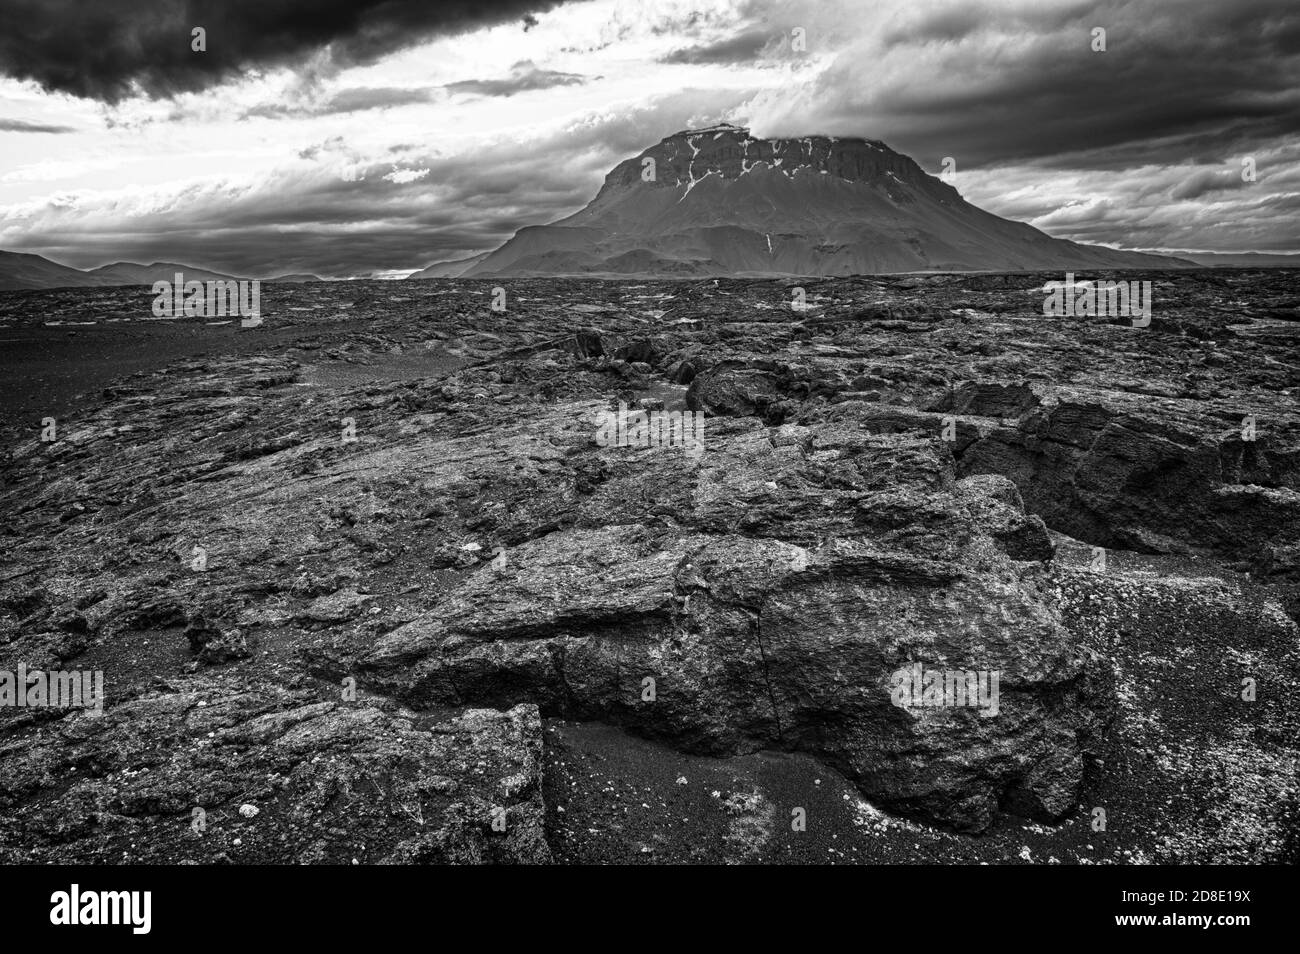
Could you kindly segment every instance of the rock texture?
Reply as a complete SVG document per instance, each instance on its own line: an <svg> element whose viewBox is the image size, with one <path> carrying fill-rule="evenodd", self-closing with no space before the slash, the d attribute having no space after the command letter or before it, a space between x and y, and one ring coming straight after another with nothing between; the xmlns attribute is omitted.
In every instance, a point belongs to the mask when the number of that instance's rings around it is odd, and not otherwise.
<svg viewBox="0 0 1300 954"><path fill-rule="evenodd" d="M50 709L0 709L0 799L9 859L534 861L588 857L582 840L640 835L560 816L541 794L558 783L554 758L588 758L606 731L634 735L668 765L822 766L864 803L847 825L977 856L1019 858L1008 825L1058 825L1041 850L1088 852L1067 833L1102 799L1156 819L1139 775L1112 772L1146 730L1162 745L1260 779L1269 803L1235 796L1226 818L1249 835L1235 854L1211 838L1114 842L1108 857L1284 858L1290 849L1295 727L1296 672L1297 356L1290 273L1159 273L1151 327L1041 316L1043 275L894 277L805 283L802 310L791 282L509 283L507 311L491 310L493 280L286 286L264 293L262 329L213 328L194 322L43 327L42 308L77 318L74 295L25 293L0 304L6 335L115 360L115 349L155 335L159 364L84 394L57 394L57 439L41 441L43 411L25 406L3 433L0 668L103 670L108 692L104 716ZM801 797L790 781L730 789L720 859L762 859ZM913 665L1001 673L999 710L901 708L890 701L891 674ZM618 406L704 414L704 453L673 446L604 446L597 440L599 415ZM1141 719L1164 704L1146 667L1158 653L1197 673L1194 692L1157 726ZM112 313L148 315L148 295L120 290ZM1131 763L1177 787L1192 782L1146 760ZM1190 833L1204 809L1171 794ZM1249 709L1238 693L1252 673L1264 704ZM89 322L106 307L100 292L80 305ZM565 786L575 811L601 799ZM1166 561L1134 578L1125 561ZM189 827L195 807L209 819L202 837Z"/></svg>
<svg viewBox="0 0 1300 954"><path fill-rule="evenodd" d="M318 693L250 682L229 674L176 680L114 706L101 717L85 712L53 722L11 725L0 755L6 763L0 785L4 860L13 863L225 862L232 863L544 863L551 858L544 836L541 797L541 725L535 705L504 711L472 709L442 720L381 706L324 700Z"/></svg>

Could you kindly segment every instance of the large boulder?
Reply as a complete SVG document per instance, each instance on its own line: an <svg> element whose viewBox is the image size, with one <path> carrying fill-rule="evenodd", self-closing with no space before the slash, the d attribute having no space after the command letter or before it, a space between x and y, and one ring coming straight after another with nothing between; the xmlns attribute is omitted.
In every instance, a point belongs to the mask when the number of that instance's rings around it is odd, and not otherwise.
<svg viewBox="0 0 1300 954"><path fill-rule="evenodd" d="M1043 818L1060 817L1075 803L1091 721L1087 659L1062 626L1033 563L1052 554L1041 520L1024 515L1015 486L1003 478L954 479L951 460L926 436L871 434L847 422L771 428L750 421L714 421L699 461L677 448L592 448L602 478L575 501L579 525L510 547L504 567L483 566L459 583L437 607L377 639L334 640L312 651L315 671L333 680L353 676L363 685L419 708L474 703L501 708L532 700L547 714L611 721L693 752L732 754L771 747L812 752L841 770L868 795L902 812L971 831L987 827L999 806ZM893 704L894 674L918 665L927 670L997 673L1002 697L996 713L969 708L908 708Z"/></svg>

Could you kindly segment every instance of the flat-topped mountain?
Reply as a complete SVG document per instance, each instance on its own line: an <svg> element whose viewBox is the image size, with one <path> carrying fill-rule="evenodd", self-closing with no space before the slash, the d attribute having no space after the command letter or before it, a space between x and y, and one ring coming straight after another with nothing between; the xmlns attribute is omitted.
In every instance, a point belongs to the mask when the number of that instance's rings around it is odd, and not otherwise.
<svg viewBox="0 0 1300 954"><path fill-rule="evenodd" d="M498 249L476 261L437 263L418 275L432 277L457 264L452 273L467 277L501 275L840 275L921 270L955 271L1170 267L1188 263L1166 257L1086 245L1052 238L1034 227L991 214L965 201L954 187L923 171L915 161L874 140L816 136L793 139L758 139L741 127L722 125L678 132L614 167L594 199L581 211L549 225L526 227Z"/></svg>

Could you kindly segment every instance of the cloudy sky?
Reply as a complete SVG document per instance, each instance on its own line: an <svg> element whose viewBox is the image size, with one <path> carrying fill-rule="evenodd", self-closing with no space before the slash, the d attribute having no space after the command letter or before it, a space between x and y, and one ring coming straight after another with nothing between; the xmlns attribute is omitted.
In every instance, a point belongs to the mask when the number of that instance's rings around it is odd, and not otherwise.
<svg viewBox="0 0 1300 954"><path fill-rule="evenodd" d="M555 220L585 205L614 164L679 129L725 120L762 136L840 135L881 139L937 174L945 156L956 160L956 186L972 203L1061 237L1128 248L1300 252L1300 3L1295 0L985 0L600 0L496 2L389 0L0 0L0 250L35 252L81 268L117 261L177 261L243 274L395 275L497 246L521 226ZM194 27L206 30L206 51L192 50ZM1105 29L1105 52L1093 51L1095 28Z"/></svg>

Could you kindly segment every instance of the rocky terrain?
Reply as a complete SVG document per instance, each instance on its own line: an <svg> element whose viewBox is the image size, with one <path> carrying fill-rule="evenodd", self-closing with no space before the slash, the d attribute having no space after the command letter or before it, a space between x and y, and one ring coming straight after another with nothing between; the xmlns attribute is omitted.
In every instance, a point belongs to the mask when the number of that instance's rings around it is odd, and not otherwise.
<svg viewBox="0 0 1300 954"><path fill-rule="evenodd" d="M1152 322L1043 316L1043 282L1060 274L906 275L791 281L443 280L265 285L260 327L192 319L151 321L148 288L13 292L1 296L0 669L103 671L104 712L0 706L0 858L7 862L599 862L1034 863L1295 862L1300 849L1296 778L1300 546L1300 304L1293 270L1155 271ZM894 705L891 675L912 666L1001 674L998 710ZM703 449L601 443L599 419L619 407L704 414Z"/></svg>

